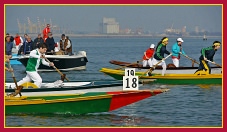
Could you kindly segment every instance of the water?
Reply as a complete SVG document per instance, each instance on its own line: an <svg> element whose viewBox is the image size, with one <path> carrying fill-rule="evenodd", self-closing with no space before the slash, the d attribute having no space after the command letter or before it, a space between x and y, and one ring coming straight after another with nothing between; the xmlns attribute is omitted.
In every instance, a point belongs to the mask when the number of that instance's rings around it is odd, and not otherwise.
<svg viewBox="0 0 227 132"><path fill-rule="evenodd" d="M194 85L155 85L147 84L139 88L142 89L153 89L161 87L170 88L169 92L158 95L110 112L98 113L82 115L73 115L69 114L55 115L56 114L48 115L23 115L17 116L13 115L5 116L5 126L8 127L85 127L222 127L222 86L209 86L209 88L204 88ZM98 71L103 67L110 68L117 68L120 66L116 66L109 63L110 60L116 60L130 62L135 62L141 59L144 51L149 47L151 43L157 44L161 37L159 38L72 38L74 52L83 50L87 52L88 61L86 70L78 71L64 72L70 81L77 80L83 81L86 80L104 80L106 79L111 80L112 78ZM192 58L198 60L201 48L210 46L214 40L222 41L221 38L210 38L206 41L202 41L202 38L183 38L184 42L183 47L187 55ZM58 72L39 72L44 81L55 81L60 79L60 76ZM13 65L15 76L18 81L25 76L25 68L21 65ZM222 51L220 48L214 57L215 62L221 65L222 63ZM182 56L180 62L180 66L191 66L191 61ZM175 38L170 38L167 48L171 52L171 47L175 42ZM10 73L6 72L6 82L12 82L12 78ZM172 63L172 59L168 58L165 63ZM59 40L61 38L55 38L55 40Z"/></svg>

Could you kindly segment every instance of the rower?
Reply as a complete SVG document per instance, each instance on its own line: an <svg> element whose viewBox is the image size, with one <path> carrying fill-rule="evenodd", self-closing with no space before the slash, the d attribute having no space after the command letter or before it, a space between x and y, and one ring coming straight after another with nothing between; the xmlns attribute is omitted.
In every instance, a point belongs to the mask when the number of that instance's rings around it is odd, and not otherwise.
<svg viewBox="0 0 227 132"><path fill-rule="evenodd" d="M47 45L44 43L42 43L38 49L33 50L30 52L30 56L27 63L26 69L26 73L27 73L26 77L25 77L17 83L18 85L19 86L26 82L34 81L34 84L38 86L39 87L41 87L42 81L42 79L38 73L37 70L40 64L42 64L39 62L43 62L41 63L43 64L47 66L54 66L54 63L52 62L46 62L44 58L45 58L44 54L47 50ZM19 90L21 90L20 88Z"/></svg>
<svg viewBox="0 0 227 132"><path fill-rule="evenodd" d="M211 63L216 64L213 60L213 58L217 50L220 48L221 42L217 41L214 41L212 46L211 46L204 48L201 49L201 56L199 57L200 63L198 69L195 73L195 74L199 74L200 71L204 71L208 73L209 74L211 74L211 69L209 64L208 61L211 61Z"/></svg>

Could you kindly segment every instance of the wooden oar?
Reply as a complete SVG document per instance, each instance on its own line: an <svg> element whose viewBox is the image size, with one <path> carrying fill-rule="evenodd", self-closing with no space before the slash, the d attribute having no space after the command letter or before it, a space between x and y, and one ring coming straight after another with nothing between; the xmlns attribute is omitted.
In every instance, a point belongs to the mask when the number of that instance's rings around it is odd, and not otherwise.
<svg viewBox="0 0 227 132"><path fill-rule="evenodd" d="M222 68L222 66L218 64L211 62L213 61L207 60L209 62Z"/></svg>
<svg viewBox="0 0 227 132"><path fill-rule="evenodd" d="M22 96L20 91L21 91L22 88L18 86L16 79L14 75L14 72L12 71L10 71L12 75L12 77L16 86L16 88L15 93L9 94L15 96L18 94L21 96ZM9 68L10 69L12 69L13 70L10 64L10 62L8 62Z"/></svg>
<svg viewBox="0 0 227 132"><path fill-rule="evenodd" d="M181 54L185 57L198 64L199 66L199 64L196 60L189 57L185 55L180 52L180 54Z"/></svg>
<svg viewBox="0 0 227 132"><path fill-rule="evenodd" d="M140 60L135 62L122 66L118 68L115 69L117 70L127 67L131 65L137 64L142 61L144 60L142 59Z"/></svg>
<svg viewBox="0 0 227 132"><path fill-rule="evenodd" d="M66 75L61 72L60 71L59 69L54 66L52 67L55 68L56 71L63 77L68 81L70 80L66 77L64 76ZM47 62L52 63L45 57L44 57ZM62 79L62 81L63 81L63 80Z"/></svg>
<svg viewBox="0 0 227 132"><path fill-rule="evenodd" d="M172 55L172 53L170 54L164 58L152 67L145 72L142 76L146 75L149 71L150 74L161 62L165 60Z"/></svg>

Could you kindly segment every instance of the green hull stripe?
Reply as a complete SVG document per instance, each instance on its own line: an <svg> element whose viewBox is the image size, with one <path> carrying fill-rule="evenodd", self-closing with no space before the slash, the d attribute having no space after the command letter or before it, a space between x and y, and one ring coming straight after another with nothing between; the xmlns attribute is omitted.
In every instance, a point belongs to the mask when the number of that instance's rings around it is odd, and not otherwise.
<svg viewBox="0 0 227 132"><path fill-rule="evenodd" d="M108 112L110 107L111 99L112 98L106 98L102 99L98 99L81 101L71 102L52 103L44 104L23 105L17 105L9 106L5 106L5 113L8 114L17 114L21 113L26 114L46 114L48 113L61 114L69 113L76 114L94 113L99 112Z"/></svg>
<svg viewBox="0 0 227 132"><path fill-rule="evenodd" d="M107 96L106 92L91 92L93 93L88 93L75 95L55 96L45 96L29 97L28 96L26 101L41 99L48 100L46 101L51 101L53 102L45 103L28 104L18 105L6 105L5 108L5 113L8 114L17 114L21 113L26 114L39 114L56 113L54 114L63 113L82 114L89 113L104 112L108 112L110 107L111 99L112 96ZM84 100L74 101L68 101L66 100L69 99L76 98L74 99L84 98ZM65 99L66 101L56 102L53 101L58 100ZM103 98L98 98L101 96L106 96ZM92 97L95 97L91 99L88 99ZM11 101L9 100L9 102L13 102ZM7 104L7 100L5 103Z"/></svg>
<svg viewBox="0 0 227 132"><path fill-rule="evenodd" d="M200 84L222 84L222 78L214 78L200 79L196 78L198 79L156 79L156 81L150 83L154 84L153 83L169 84L179 85L181 84L185 85L190 84L197 84L195 85ZM116 74L104 73L118 80L122 80L123 78L123 76L121 75ZM152 79L154 78L149 78ZM148 77L147 79L149 79Z"/></svg>

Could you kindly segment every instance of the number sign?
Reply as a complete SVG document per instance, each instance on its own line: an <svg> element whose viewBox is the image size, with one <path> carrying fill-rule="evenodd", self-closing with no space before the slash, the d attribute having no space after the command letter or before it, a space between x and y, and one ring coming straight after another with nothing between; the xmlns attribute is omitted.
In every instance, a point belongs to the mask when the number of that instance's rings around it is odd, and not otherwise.
<svg viewBox="0 0 227 132"><path fill-rule="evenodd" d="M139 89L138 76L135 76L135 68L126 68L125 71L125 76L123 76L123 90L137 90Z"/></svg>

